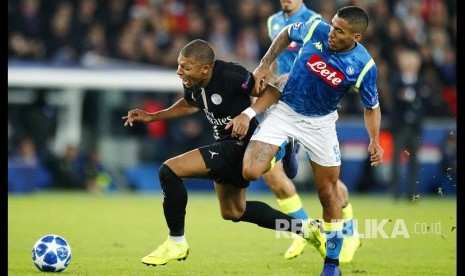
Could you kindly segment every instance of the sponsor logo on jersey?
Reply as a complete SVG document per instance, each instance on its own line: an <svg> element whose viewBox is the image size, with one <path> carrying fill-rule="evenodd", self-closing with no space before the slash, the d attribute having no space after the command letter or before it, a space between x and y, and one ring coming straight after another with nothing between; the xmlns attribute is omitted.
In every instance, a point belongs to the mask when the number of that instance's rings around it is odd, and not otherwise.
<svg viewBox="0 0 465 276"><path fill-rule="evenodd" d="M323 52L323 48L322 43L318 41L318 42L313 43L313 45L314 45L316 49L320 50L320 52Z"/></svg>
<svg viewBox="0 0 465 276"><path fill-rule="evenodd" d="M314 73L329 85L334 88L337 88L345 78L344 74L327 64L326 61L319 56L314 53L307 62L306 65L307 68Z"/></svg>
<svg viewBox="0 0 465 276"><path fill-rule="evenodd" d="M292 28L297 29L299 28L299 26L304 24L304 22L300 22L292 24Z"/></svg>
<svg viewBox="0 0 465 276"><path fill-rule="evenodd" d="M216 118L213 112L210 111L204 108L205 109L203 109L210 124L218 126L223 126L227 124L232 120L231 116L229 116L222 118Z"/></svg>
<svg viewBox="0 0 465 276"><path fill-rule="evenodd" d="M218 155L220 153L209 151L211 150L208 150L211 155L211 159L213 159L215 155Z"/></svg>

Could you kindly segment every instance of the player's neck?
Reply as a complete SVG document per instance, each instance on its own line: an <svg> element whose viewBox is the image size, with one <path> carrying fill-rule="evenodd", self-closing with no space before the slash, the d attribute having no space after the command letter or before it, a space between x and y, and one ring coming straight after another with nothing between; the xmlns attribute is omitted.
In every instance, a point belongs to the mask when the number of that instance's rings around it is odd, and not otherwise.
<svg viewBox="0 0 465 276"><path fill-rule="evenodd" d="M301 4L293 10L289 11L284 11L284 14L286 18L288 18L295 14L302 8L303 4L303 3Z"/></svg>

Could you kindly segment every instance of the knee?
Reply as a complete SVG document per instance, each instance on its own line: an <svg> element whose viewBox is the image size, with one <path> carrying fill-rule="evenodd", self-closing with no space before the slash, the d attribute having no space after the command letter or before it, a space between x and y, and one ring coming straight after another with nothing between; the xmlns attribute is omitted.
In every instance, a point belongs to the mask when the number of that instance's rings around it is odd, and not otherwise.
<svg viewBox="0 0 465 276"><path fill-rule="evenodd" d="M251 166L247 167L243 167L242 172L243 178L249 181L253 181L257 180L261 177L262 173L258 170L255 168Z"/></svg>
<svg viewBox="0 0 465 276"><path fill-rule="evenodd" d="M234 222L238 222L241 219L244 212L244 210L233 209L229 209L227 210L221 210L221 215L224 220L230 220Z"/></svg>
<svg viewBox="0 0 465 276"><path fill-rule="evenodd" d="M159 170L158 170L160 178L165 178L171 174L173 173L171 169L165 164L162 164L159 168Z"/></svg>
<svg viewBox="0 0 465 276"><path fill-rule="evenodd" d="M335 189L330 185L324 185L326 186L318 190L318 196L323 208L331 206L337 202L341 202L338 193L337 195L337 190Z"/></svg>
<svg viewBox="0 0 465 276"><path fill-rule="evenodd" d="M167 183L171 183L179 181L181 181L177 175L172 171L170 167L165 164L162 164L159 169L159 178L161 187L164 188L164 187Z"/></svg>
<svg viewBox="0 0 465 276"><path fill-rule="evenodd" d="M349 200L349 194L347 186L340 180L338 180L337 183L338 192L342 206L346 206L348 204Z"/></svg>

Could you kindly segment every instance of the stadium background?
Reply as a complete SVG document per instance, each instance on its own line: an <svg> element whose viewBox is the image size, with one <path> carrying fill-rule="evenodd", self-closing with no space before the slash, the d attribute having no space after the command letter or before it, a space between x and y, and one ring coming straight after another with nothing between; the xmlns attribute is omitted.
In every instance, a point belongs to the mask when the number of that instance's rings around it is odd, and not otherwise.
<svg viewBox="0 0 465 276"><path fill-rule="evenodd" d="M205 38L215 47L217 58L239 62L252 71L270 44L266 29L266 17L279 10L279 1L235 1L115 0L97 1L93 0L53 1L28 0L16 1L8 0L8 193L26 193L47 189L71 189L104 192L131 190L146 192L160 191L155 170L163 160L211 141L210 128L201 114L189 118L125 128L121 118L129 109L136 108L155 111L169 106L182 95L181 83L175 74L176 60L181 47L193 38ZM456 0L400 0L318 1L303 1L329 21L338 7L353 4L365 8L370 14L370 28L362 41L378 64L378 85L383 114L382 141L386 150L385 165L375 169L365 166L367 140L358 95L349 95L342 100L338 124L342 155L341 178L353 192L385 193L389 191L392 137L390 117L396 110L392 103L390 79L396 70L396 57L403 47L413 48L421 54L423 61L421 72L435 92L428 97L422 143L420 150L419 193L455 194L456 176ZM299 152L300 171L295 181L301 191L313 191L311 176L304 156ZM213 190L210 181L195 181L186 183L192 189ZM263 181L251 184L251 190L268 191ZM407 163L409 154L405 151L402 162Z"/></svg>

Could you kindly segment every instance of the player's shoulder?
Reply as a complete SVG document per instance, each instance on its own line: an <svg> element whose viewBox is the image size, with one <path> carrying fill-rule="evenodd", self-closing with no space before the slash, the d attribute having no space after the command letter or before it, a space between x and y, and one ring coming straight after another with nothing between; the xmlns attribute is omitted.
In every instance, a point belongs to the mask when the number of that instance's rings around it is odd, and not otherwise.
<svg viewBox="0 0 465 276"><path fill-rule="evenodd" d="M373 59L371 55L368 51L363 44L359 43L356 44L358 45L354 48L353 52L354 58L358 60L363 63L366 63Z"/></svg>
<svg viewBox="0 0 465 276"><path fill-rule="evenodd" d="M278 11L272 14L268 17L268 21L278 19L276 18L284 17L284 14L282 10Z"/></svg>
<svg viewBox="0 0 465 276"><path fill-rule="evenodd" d="M215 66L218 66L223 72L234 71L241 71L246 70L244 66L236 62L232 61L217 60Z"/></svg>
<svg viewBox="0 0 465 276"><path fill-rule="evenodd" d="M247 76L248 70L242 65L236 62L230 61L217 60L215 63L215 67L218 67L214 70L213 77L213 78L222 80L222 83L227 82L234 82L238 80L242 80L243 78Z"/></svg>

